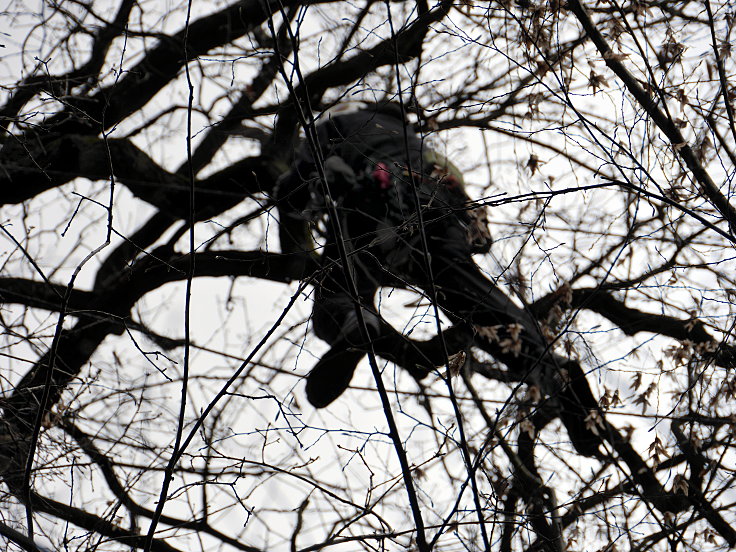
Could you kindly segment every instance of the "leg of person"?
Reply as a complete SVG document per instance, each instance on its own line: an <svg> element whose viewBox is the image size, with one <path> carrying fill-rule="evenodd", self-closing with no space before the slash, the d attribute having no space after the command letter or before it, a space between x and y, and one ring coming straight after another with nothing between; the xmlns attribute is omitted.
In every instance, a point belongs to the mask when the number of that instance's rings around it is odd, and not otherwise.
<svg viewBox="0 0 736 552"><path fill-rule="evenodd" d="M432 260L438 303L452 317L487 329L479 338L478 343L495 358L502 362L523 381L537 386L556 406L562 421L576 450L586 456L599 456L601 439L590 427L588 417L598 410L598 406L582 369L577 362L552 353L535 320L528 312L518 306L483 274L470 258L462 262L437 255Z"/></svg>
<svg viewBox="0 0 736 552"><path fill-rule="evenodd" d="M315 333L332 347L324 354L308 375L306 389L308 401L317 408L324 408L338 398L348 387L358 364L365 354L367 344L363 333L367 331L369 339L373 338L380 332L380 320L373 307L373 300L378 286L369 275L360 270L353 271L360 296L354 298L346 288L346 273L335 263L323 282L315 291L315 300L312 319ZM361 322L358 312L363 316ZM361 327L364 322L365 330Z"/></svg>

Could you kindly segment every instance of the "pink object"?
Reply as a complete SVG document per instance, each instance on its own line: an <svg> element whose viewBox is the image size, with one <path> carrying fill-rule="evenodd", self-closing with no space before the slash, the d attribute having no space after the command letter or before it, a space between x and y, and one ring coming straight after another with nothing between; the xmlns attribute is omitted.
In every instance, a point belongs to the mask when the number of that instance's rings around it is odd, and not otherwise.
<svg viewBox="0 0 736 552"><path fill-rule="evenodd" d="M463 190L460 181L454 176L450 174L447 174L444 179L445 185L449 190Z"/></svg>
<svg viewBox="0 0 736 552"><path fill-rule="evenodd" d="M384 163L379 161L376 165L371 175L378 185L381 190L387 190L392 186L391 181L391 175L388 166Z"/></svg>

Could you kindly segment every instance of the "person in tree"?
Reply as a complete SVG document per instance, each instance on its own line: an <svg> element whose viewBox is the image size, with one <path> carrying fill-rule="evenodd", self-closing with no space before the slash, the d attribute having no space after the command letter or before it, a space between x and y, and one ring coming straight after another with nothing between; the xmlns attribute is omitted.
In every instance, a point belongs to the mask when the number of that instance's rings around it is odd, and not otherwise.
<svg viewBox="0 0 736 552"><path fill-rule="evenodd" d="M312 321L316 335L332 346L308 374L306 389L308 401L318 409L329 405L347 389L358 364L368 349L368 341L378 337L384 324L374 305L375 294L382 285L417 288L433 299L454 324L468 328L475 336L474 342L507 366L521 381L535 386L553 402L578 452L592 457L599 454L600 439L584 420L597 411L597 404L578 363L553 354L535 319L488 280L472 258L474 254L488 252L492 243L483 209L467 196L461 173L447 159L425 147L396 103L385 103L349 113L334 114L316 127L298 151L293 168L280 179L277 195L282 249L285 253L317 252L311 237L310 223L324 240L320 255L322 270L314 277L315 293ZM418 369L415 378L428 373Z"/></svg>

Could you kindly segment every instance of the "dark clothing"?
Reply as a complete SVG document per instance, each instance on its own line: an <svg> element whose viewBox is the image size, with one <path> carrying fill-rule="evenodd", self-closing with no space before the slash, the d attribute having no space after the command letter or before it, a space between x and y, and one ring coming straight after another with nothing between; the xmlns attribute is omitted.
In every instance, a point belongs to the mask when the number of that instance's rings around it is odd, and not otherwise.
<svg viewBox="0 0 736 552"><path fill-rule="evenodd" d="M427 240L436 264L469 261L473 252L468 229L472 221L469 211L471 203L457 177L427 161L420 138L410 129L404 130L404 122L399 113L361 111L332 117L316 127L317 140L314 146L327 183L320 182L318 166L308 142L300 148L295 168L284 178L279 190L279 201L287 205L281 218L323 219L325 243L322 256L325 273L316 292L313 322L317 336L332 343L342 336L356 342L358 331L353 299L349 293L331 221L326 216L325 187L337 204L343 241L351 257L352 273L362 304L369 307L366 315L371 318L373 298L378 287L399 281L419 284L421 288L427 283L414 188L421 206Z"/></svg>
<svg viewBox="0 0 736 552"><path fill-rule="evenodd" d="M416 286L428 293L433 283L438 304L454 323L478 327L494 327L493 337L478 336L477 342L528 383L535 384L547 395L559 397L563 419L579 452L590 453L598 446L585 444L580 427L588 409L597 407L586 381L583 390L566 385L561 368L574 377L584 376L578 365L550 353L535 320L497 288L480 270L471 257L474 252L487 250L491 238L484 230L481 247L471 236L478 222L462 185L462 177L423 151L423 144L398 113L366 110L332 117L316 127L318 162L307 143L300 149L295 167L281 182L279 198L282 221L322 220L324 247L321 257L324 272L316 281L313 316L314 332L333 347L312 370L307 380L307 397L316 408L328 405L346 389L367 345L358 322L358 303L370 338L378 334L382 322L373 305L377 288L388 285ZM342 236L337 236L325 208L326 192L335 200ZM351 266L343 267L336 240L343 239ZM355 282L359 297L351 296L348 276ZM424 222L420 228L415 190ZM426 235L427 253L422 248L421 230ZM291 238L286 227L282 232L282 243ZM326 182L319 181L318 173L324 173ZM432 281L426 267L431 267Z"/></svg>

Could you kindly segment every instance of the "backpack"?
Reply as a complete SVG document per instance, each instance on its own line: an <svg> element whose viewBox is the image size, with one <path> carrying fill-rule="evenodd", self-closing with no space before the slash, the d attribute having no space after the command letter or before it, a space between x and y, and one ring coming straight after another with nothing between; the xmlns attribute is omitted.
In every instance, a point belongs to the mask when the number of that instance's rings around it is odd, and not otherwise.
<svg viewBox="0 0 736 552"><path fill-rule="evenodd" d="M309 227L316 228L323 238L330 240L325 194L329 193L344 216L342 224L353 238L375 235L370 240L382 240L387 253L393 252L399 234L411 241L417 229L417 199L425 221L447 227L460 226L453 229L467 247L467 254L488 252L492 241L487 225L485 210L472 203L465 191L462 175L455 165L440 154L426 147L406 120L397 104L390 103L350 113L340 113L317 125L312 142L306 140L298 150L293 168L279 180L277 195L282 226L281 232L282 250L291 253L314 249L309 236ZM319 173L324 174L325 182L321 182Z"/></svg>

